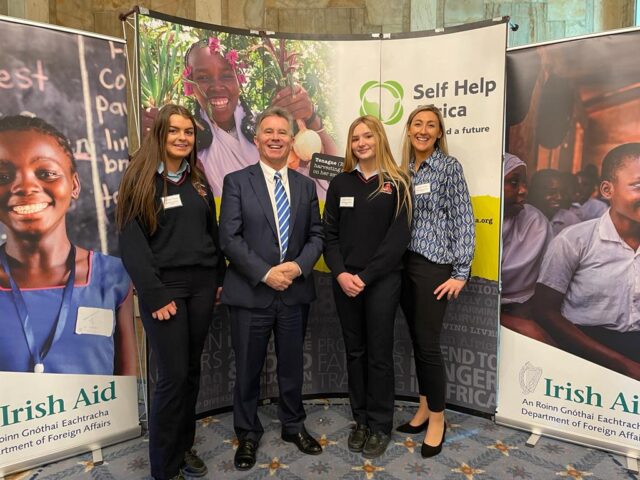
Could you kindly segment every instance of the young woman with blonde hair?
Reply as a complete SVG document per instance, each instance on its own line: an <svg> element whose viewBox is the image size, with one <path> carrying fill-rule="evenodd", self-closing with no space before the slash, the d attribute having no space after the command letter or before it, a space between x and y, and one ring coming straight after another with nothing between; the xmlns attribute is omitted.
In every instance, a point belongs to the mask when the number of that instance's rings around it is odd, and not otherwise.
<svg viewBox="0 0 640 480"><path fill-rule="evenodd" d="M457 298L468 278L475 245L475 225L469 193L460 162L448 154L445 129L441 112L433 105L417 107L408 117L403 145L402 169L411 175L413 187L413 218L410 243L404 260L402 295L401 303L412 337L420 397L420 405L413 419L397 428L401 433L419 433L427 429L421 452L424 459L440 453L445 437L446 426L444 420L446 378L440 346L440 334L448 300Z"/></svg>
<svg viewBox="0 0 640 480"><path fill-rule="evenodd" d="M342 327L346 350L350 403L356 425L348 439L348 450L362 453L365 458L374 458L383 454L389 442L393 421L394 399L394 374L393 351L394 321L400 296L402 257L409 240L411 213L411 196L408 175L401 170L393 159L382 124L373 116L364 116L356 119L349 128L344 168L331 182L327 194L324 215L326 242L324 257L334 277L333 288L336 306Z"/></svg>

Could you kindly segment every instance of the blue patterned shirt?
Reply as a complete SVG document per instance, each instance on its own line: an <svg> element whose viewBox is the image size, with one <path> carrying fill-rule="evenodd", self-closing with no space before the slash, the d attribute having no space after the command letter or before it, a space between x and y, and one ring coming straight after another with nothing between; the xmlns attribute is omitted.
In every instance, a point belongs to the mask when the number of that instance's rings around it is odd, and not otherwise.
<svg viewBox="0 0 640 480"><path fill-rule="evenodd" d="M468 278L473 257L475 242L475 223L469 194L462 167L456 159L443 153L440 149L436 149L431 156L421 164L418 171L414 173L414 160L410 164L413 187L413 218L409 250L422 255L432 262L440 264L453 264L452 278L460 279Z"/></svg>

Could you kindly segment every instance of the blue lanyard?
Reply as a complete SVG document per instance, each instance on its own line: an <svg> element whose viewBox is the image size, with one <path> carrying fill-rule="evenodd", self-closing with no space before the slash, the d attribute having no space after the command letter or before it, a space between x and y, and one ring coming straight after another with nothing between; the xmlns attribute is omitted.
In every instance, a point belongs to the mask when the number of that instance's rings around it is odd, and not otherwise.
<svg viewBox="0 0 640 480"><path fill-rule="evenodd" d="M4 270L8 277L11 286L14 303L18 312L27 344L30 351L35 373L44 373L44 360L50 349L60 337L66 325L74 286L75 275L76 253L75 245L71 244L70 250L66 262L70 269L69 277L63 291L63 296L56 322L44 343L41 349L35 345L35 339L28 310L21 292L11 274L5 249L0 249L0 261Z"/></svg>

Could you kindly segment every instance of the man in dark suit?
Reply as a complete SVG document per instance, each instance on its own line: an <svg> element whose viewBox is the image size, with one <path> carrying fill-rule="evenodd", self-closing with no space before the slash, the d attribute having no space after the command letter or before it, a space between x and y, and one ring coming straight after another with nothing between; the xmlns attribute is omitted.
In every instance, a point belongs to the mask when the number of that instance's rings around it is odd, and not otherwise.
<svg viewBox="0 0 640 480"><path fill-rule="evenodd" d="M312 272L323 248L323 234L316 191L312 181L286 166L293 143L293 120L287 111L273 106L258 117L255 142L260 155L260 162L227 175L224 180L219 227L221 248L230 262L224 281L221 302L229 306L232 338L236 364L236 380L234 392L234 427L240 444L233 459L236 469L247 470L254 466L259 441L264 431L257 414L260 391L260 374L265 360L268 341L273 330L275 337L279 394L279 417L282 427L282 439L293 443L305 454L321 454L321 446L304 428L305 413L302 401L303 359L303 344L310 302L316 298Z"/></svg>

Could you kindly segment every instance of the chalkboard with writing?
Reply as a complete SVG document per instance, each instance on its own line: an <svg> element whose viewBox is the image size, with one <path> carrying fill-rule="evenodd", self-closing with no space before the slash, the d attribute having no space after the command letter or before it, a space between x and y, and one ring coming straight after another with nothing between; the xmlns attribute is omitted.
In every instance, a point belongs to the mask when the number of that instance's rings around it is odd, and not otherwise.
<svg viewBox="0 0 640 480"><path fill-rule="evenodd" d="M114 215L119 181L128 162L128 147L126 109L125 45L119 41L19 23L4 18L0 23L0 117L15 115L37 116L53 126L68 138L76 160L81 186L80 198L71 204L66 217L68 235L75 244L89 249L117 254L117 238ZM0 223L0 244L6 237L6 226Z"/></svg>

